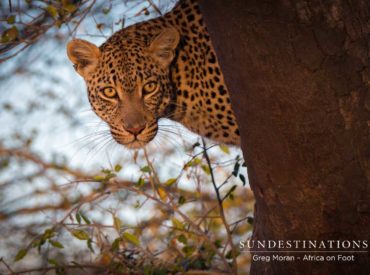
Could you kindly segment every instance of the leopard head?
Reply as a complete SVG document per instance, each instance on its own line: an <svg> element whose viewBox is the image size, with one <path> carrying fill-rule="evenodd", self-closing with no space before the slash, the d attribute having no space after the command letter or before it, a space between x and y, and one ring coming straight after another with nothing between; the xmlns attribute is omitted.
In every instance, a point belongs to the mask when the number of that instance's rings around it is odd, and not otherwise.
<svg viewBox="0 0 370 275"><path fill-rule="evenodd" d="M85 40L75 39L69 42L67 46L67 53L76 70L84 79L87 85L89 101L95 113L109 125L112 136L117 142L129 148L139 148L144 146L156 137L158 129L158 121L164 114L171 101L173 90L170 78L170 65L174 58L176 48L179 42L180 36L176 29L169 27L151 36L141 36L137 32L121 31L115 34L99 47Z"/></svg>

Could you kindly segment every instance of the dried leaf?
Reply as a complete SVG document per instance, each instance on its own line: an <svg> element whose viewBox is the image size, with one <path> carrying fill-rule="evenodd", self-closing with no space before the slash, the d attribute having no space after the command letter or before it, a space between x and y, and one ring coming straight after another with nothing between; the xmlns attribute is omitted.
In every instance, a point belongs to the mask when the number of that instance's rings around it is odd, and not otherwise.
<svg viewBox="0 0 370 275"><path fill-rule="evenodd" d="M167 193L163 188L159 187L158 190L157 190L160 197L162 201L165 201L167 197Z"/></svg>

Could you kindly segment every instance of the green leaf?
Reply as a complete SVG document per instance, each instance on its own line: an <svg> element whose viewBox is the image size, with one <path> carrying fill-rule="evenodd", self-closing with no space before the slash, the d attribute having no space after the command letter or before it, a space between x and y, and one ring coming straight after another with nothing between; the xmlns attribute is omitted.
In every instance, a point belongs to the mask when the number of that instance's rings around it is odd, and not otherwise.
<svg viewBox="0 0 370 275"><path fill-rule="evenodd" d="M47 259L48 263L52 265L57 266L59 265L57 261L54 259L51 258Z"/></svg>
<svg viewBox="0 0 370 275"><path fill-rule="evenodd" d="M94 175L93 180L96 181L100 182L105 180L105 177L103 176L97 175L99 176L95 176Z"/></svg>
<svg viewBox="0 0 370 275"><path fill-rule="evenodd" d="M140 177L137 183L137 186L140 187L144 185L145 184L145 180L144 179Z"/></svg>
<svg viewBox="0 0 370 275"><path fill-rule="evenodd" d="M185 235L182 234L178 236L177 240L182 243L186 245L187 243L187 237L186 239Z"/></svg>
<svg viewBox="0 0 370 275"><path fill-rule="evenodd" d="M136 202L134 206L134 208L138 209L139 207L140 209L141 205L140 200L136 200Z"/></svg>
<svg viewBox="0 0 370 275"><path fill-rule="evenodd" d="M179 205L183 205L186 201L185 197L181 195L178 200Z"/></svg>
<svg viewBox="0 0 370 275"><path fill-rule="evenodd" d="M113 172L109 169L102 169L101 172L108 175L112 173Z"/></svg>
<svg viewBox="0 0 370 275"><path fill-rule="evenodd" d="M172 218L172 222L175 228L180 229L180 230L184 229L184 227L183 223L176 218Z"/></svg>
<svg viewBox="0 0 370 275"><path fill-rule="evenodd" d="M199 165L201 163L201 159L197 158L194 159L185 164L184 168L186 169L188 167L193 167Z"/></svg>
<svg viewBox="0 0 370 275"><path fill-rule="evenodd" d="M72 230L71 232L73 236L80 240L88 240L89 238L89 237L88 233L82 230L80 230L74 229L76 230Z"/></svg>
<svg viewBox="0 0 370 275"><path fill-rule="evenodd" d="M192 147L193 149L201 145L199 144L201 143L197 142L193 144Z"/></svg>
<svg viewBox="0 0 370 275"><path fill-rule="evenodd" d="M75 5L71 4L68 4L63 6L64 10L68 11L69 13L73 13L77 8Z"/></svg>
<svg viewBox="0 0 370 275"><path fill-rule="evenodd" d="M7 22L9 24L14 24L15 22L15 16L13 15L9 16L8 15Z"/></svg>
<svg viewBox="0 0 370 275"><path fill-rule="evenodd" d="M21 260L27 255L28 251L27 249L20 249L14 259L15 263L16 262Z"/></svg>
<svg viewBox="0 0 370 275"><path fill-rule="evenodd" d="M175 182L176 184L177 179L175 178L171 178L169 179L165 182L166 187L167 186L172 186Z"/></svg>
<svg viewBox="0 0 370 275"><path fill-rule="evenodd" d="M230 152L229 147L223 144L222 144L220 145L219 146L219 147L224 153L229 154L230 154Z"/></svg>
<svg viewBox="0 0 370 275"><path fill-rule="evenodd" d="M184 246L182 249L182 251L187 255L185 256L190 256L195 251L195 247L193 246Z"/></svg>
<svg viewBox="0 0 370 275"><path fill-rule="evenodd" d="M151 170L149 166L145 166L140 169L142 171L140 172L149 173Z"/></svg>
<svg viewBox="0 0 370 275"><path fill-rule="evenodd" d="M81 217L79 213L77 212L75 216L78 223L79 224L81 224Z"/></svg>
<svg viewBox="0 0 370 275"><path fill-rule="evenodd" d="M232 250L229 250L226 255L225 258L230 260L231 259L233 258Z"/></svg>
<svg viewBox="0 0 370 275"><path fill-rule="evenodd" d="M236 178L239 172L240 166L239 162L236 162L234 166L234 168L232 173Z"/></svg>
<svg viewBox="0 0 370 275"><path fill-rule="evenodd" d="M91 224L91 221L88 219L86 215L81 212L80 211L80 215L86 224Z"/></svg>
<svg viewBox="0 0 370 275"><path fill-rule="evenodd" d="M118 165L115 165L114 170L116 173L117 171L117 173L121 171L122 167L121 165L117 164Z"/></svg>
<svg viewBox="0 0 370 275"><path fill-rule="evenodd" d="M140 242L138 238L132 234L127 232L124 232L122 235L123 238L136 246L139 246Z"/></svg>
<svg viewBox="0 0 370 275"><path fill-rule="evenodd" d="M61 243L57 241L49 240L49 243L53 246L60 249L63 249L64 247Z"/></svg>
<svg viewBox="0 0 370 275"><path fill-rule="evenodd" d="M201 165L202 170L208 175L212 174L211 173L210 167L209 166L204 164L205 165Z"/></svg>
<svg viewBox="0 0 370 275"><path fill-rule="evenodd" d="M43 234L42 237L42 239L46 240L51 238L55 236L55 232L54 229L50 228L48 229L46 229Z"/></svg>
<svg viewBox="0 0 370 275"><path fill-rule="evenodd" d="M54 18L58 15L58 11L57 8L51 5L49 5L46 7L46 11Z"/></svg>
<svg viewBox="0 0 370 275"><path fill-rule="evenodd" d="M214 243L217 248L221 248L222 247L222 243L221 240L217 239Z"/></svg>
<svg viewBox="0 0 370 275"><path fill-rule="evenodd" d="M121 240L120 238L117 238L112 242L111 249L113 252L118 250L119 249L119 245Z"/></svg>
<svg viewBox="0 0 370 275"><path fill-rule="evenodd" d="M94 253L94 250L92 246L92 239L89 238L87 241L87 246L92 253Z"/></svg>
<svg viewBox="0 0 370 275"><path fill-rule="evenodd" d="M239 177L242 182L243 182L243 186L247 185L246 184L246 180L244 175L240 174Z"/></svg>
<svg viewBox="0 0 370 275"><path fill-rule="evenodd" d="M111 7L107 7L109 8L103 8L102 10L103 14L107 15L111 10Z"/></svg>
<svg viewBox="0 0 370 275"><path fill-rule="evenodd" d="M224 198L226 198L232 194L233 191L234 193L234 191L237 187L237 185L233 185L226 194Z"/></svg>
<svg viewBox="0 0 370 275"><path fill-rule="evenodd" d="M150 265L146 265L145 267L144 265L144 275L152 275L154 274L153 269Z"/></svg>
<svg viewBox="0 0 370 275"><path fill-rule="evenodd" d="M19 35L19 32L15 25L9 29L6 30L2 35L2 43L11 42L17 39Z"/></svg>
<svg viewBox="0 0 370 275"><path fill-rule="evenodd" d="M122 221L117 217L113 216L114 228L118 231L116 232L120 232L120 230L122 226Z"/></svg>

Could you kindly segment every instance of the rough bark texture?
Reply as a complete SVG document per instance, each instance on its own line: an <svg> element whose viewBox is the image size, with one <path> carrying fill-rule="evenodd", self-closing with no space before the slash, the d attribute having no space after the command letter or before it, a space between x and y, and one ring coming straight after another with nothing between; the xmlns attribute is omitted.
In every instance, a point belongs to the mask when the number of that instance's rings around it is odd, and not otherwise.
<svg viewBox="0 0 370 275"><path fill-rule="evenodd" d="M370 131L370 69L369 65L370 47L370 2L366 0L299 1L287 0L276 1L244 0L203 0L200 4L231 94L232 103L241 132L243 150L248 169L250 183L256 199L254 239L265 240L370 240ZM251 274L363 274L370 272L369 253L355 254L355 263L331 262L252 262Z"/></svg>

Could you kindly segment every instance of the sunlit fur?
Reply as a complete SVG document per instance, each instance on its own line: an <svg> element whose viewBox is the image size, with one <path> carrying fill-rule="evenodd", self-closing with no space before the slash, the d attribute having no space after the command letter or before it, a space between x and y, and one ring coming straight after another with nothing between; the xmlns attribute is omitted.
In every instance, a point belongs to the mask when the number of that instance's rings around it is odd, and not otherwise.
<svg viewBox="0 0 370 275"><path fill-rule="evenodd" d="M204 24L196 2L191 0L181 1L172 11L162 17L137 24L121 30L110 37L98 50L92 49L90 44L85 45L70 45L69 57L77 66L77 70L84 78L87 85L89 100L95 113L109 125L112 136L117 142L131 148L138 148L144 146L154 138L158 131L158 119L167 118L180 122L191 130L201 135L219 142L230 144L239 144L239 132L230 103L229 95L206 28ZM145 125L144 129L136 135L129 131L127 125L129 121L133 121L132 125ZM112 98L104 96L102 92L105 87L113 87L118 95ZM158 85L153 92L147 93L143 90L144 85L153 81ZM164 46L158 45L153 51L153 43L165 32L169 33L163 39ZM93 59L89 59L85 53L86 48L94 54ZM172 48L164 44L176 41L176 45ZM80 44L86 43L81 40ZM114 94L109 91L108 95Z"/></svg>

